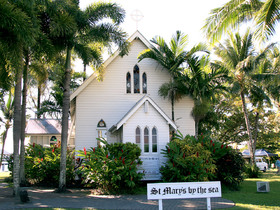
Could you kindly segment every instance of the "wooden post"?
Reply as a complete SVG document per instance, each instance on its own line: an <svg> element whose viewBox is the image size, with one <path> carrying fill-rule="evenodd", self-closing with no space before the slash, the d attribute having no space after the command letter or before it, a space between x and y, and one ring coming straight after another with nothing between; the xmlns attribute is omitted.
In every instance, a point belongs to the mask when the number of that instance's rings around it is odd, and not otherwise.
<svg viewBox="0 0 280 210"><path fill-rule="evenodd" d="M159 199L158 202L159 206L159 210L163 210L162 199Z"/></svg>
<svg viewBox="0 0 280 210"><path fill-rule="evenodd" d="M211 210L211 198L209 197L207 197L207 210Z"/></svg>

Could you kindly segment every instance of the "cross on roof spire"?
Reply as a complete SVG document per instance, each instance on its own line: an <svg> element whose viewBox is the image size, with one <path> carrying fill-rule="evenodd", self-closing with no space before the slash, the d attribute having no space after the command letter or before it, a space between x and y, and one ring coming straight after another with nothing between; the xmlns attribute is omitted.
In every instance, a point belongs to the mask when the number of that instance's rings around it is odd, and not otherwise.
<svg viewBox="0 0 280 210"><path fill-rule="evenodd" d="M144 17L140 10L136 10L138 9L134 10L131 14L132 19L136 22L136 30L138 30L138 22L140 22L143 18Z"/></svg>

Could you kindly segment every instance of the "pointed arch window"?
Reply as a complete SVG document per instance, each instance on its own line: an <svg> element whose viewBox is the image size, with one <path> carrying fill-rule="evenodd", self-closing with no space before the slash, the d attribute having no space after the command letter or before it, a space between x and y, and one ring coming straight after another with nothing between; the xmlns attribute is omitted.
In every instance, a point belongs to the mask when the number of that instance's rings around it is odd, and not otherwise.
<svg viewBox="0 0 280 210"><path fill-rule="evenodd" d="M141 132L139 127L137 127L135 132L135 136L136 140L135 140L137 145L141 148Z"/></svg>
<svg viewBox="0 0 280 210"><path fill-rule="evenodd" d="M99 138L103 138L101 139L107 140L107 129L105 121L102 119L98 122L97 127L97 137ZM98 139L97 142L97 146L103 146L103 145Z"/></svg>
<svg viewBox="0 0 280 210"><path fill-rule="evenodd" d="M157 129L154 127L152 130L152 152L156 153L157 151Z"/></svg>
<svg viewBox="0 0 280 210"><path fill-rule="evenodd" d="M131 75L128 71L126 75L126 91L127 93L131 93Z"/></svg>
<svg viewBox="0 0 280 210"><path fill-rule="evenodd" d="M146 95L147 91L147 77L146 73L143 73L142 78L142 89L143 93L145 93Z"/></svg>
<svg viewBox="0 0 280 210"><path fill-rule="evenodd" d="M149 131L147 127L144 129L144 152L147 153L149 152Z"/></svg>
<svg viewBox="0 0 280 210"><path fill-rule="evenodd" d="M139 74L139 69L138 65L135 65L133 70L134 84L134 93L140 93L140 83L139 79L140 81Z"/></svg>

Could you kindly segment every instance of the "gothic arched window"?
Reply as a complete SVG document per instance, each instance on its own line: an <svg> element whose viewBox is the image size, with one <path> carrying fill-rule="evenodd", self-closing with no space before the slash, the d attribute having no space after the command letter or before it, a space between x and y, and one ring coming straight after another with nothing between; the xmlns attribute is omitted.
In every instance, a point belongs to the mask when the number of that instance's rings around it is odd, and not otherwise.
<svg viewBox="0 0 280 210"><path fill-rule="evenodd" d="M146 73L143 73L142 78L142 89L143 93L145 93L146 95L147 91L147 78Z"/></svg>
<svg viewBox="0 0 280 210"><path fill-rule="evenodd" d="M154 127L152 130L152 152L157 152L157 129Z"/></svg>
<svg viewBox="0 0 280 210"><path fill-rule="evenodd" d="M97 127L97 137L101 139L101 138L105 140L107 140L107 134L106 136L107 131L106 124L104 120L102 119L98 122ZM103 146L103 145L98 139L97 142L97 146Z"/></svg>
<svg viewBox="0 0 280 210"><path fill-rule="evenodd" d="M141 128L137 127L135 132L135 136L136 140L135 140L137 145L141 148L141 136L140 129Z"/></svg>
<svg viewBox="0 0 280 210"><path fill-rule="evenodd" d="M144 152L147 153L149 152L149 131L147 127L144 129Z"/></svg>
<svg viewBox="0 0 280 210"><path fill-rule="evenodd" d="M134 93L140 93L140 86L139 81L140 83L139 79L140 81L139 74L139 69L138 65L135 65L133 70L134 82Z"/></svg>
<svg viewBox="0 0 280 210"><path fill-rule="evenodd" d="M126 74L126 91L127 93L131 93L131 76L129 72Z"/></svg>

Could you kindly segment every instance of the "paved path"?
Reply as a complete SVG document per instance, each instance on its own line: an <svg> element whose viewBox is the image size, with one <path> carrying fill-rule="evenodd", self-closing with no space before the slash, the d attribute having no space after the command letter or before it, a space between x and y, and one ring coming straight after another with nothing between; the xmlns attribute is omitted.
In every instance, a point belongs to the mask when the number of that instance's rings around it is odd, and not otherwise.
<svg viewBox="0 0 280 210"><path fill-rule="evenodd" d="M30 200L30 202L24 204L14 200L16 199L12 195L12 189L8 187L5 183L0 183L0 209L5 209L37 208L42 208L46 207L51 208L72 208L95 209L140 209L158 209L158 201L148 200L146 195L132 195L110 196L96 196L90 195L90 190L72 189L67 193L53 193L54 189L38 188L29 188L28 193ZM206 209L206 199L177 199L175 200L163 200L163 209L165 210L170 209L174 210L175 209ZM220 209L233 207L235 205L232 201L221 198L212 198L211 203L212 209Z"/></svg>

